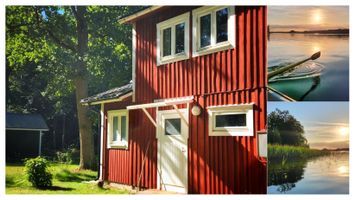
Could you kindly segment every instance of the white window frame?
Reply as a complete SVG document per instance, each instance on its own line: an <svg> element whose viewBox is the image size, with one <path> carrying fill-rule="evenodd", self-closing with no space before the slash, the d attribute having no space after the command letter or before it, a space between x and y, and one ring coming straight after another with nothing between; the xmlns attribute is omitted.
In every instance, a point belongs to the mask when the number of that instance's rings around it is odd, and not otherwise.
<svg viewBox="0 0 355 200"><path fill-rule="evenodd" d="M124 109L121 110L112 110L107 112L108 117L107 126L107 148L113 148L128 149L129 128L128 118L129 120L128 114L128 110ZM119 134L117 140L118 141L113 141L113 117L118 117L118 126ZM126 117L126 141L121 141L121 136L122 138L121 131L121 117L124 116Z"/></svg>
<svg viewBox="0 0 355 200"><path fill-rule="evenodd" d="M254 134L254 104L240 104L238 105L232 105L214 106L208 107L209 125L209 136L253 136ZM216 116L221 115L231 115L233 114L246 114L246 126L234 127L217 127L215 126L216 122Z"/></svg>
<svg viewBox="0 0 355 200"><path fill-rule="evenodd" d="M236 27L235 6L206 6L204 7L198 8L192 11L193 23L193 57L209 54L216 52L225 50L235 48ZM217 43L217 35L216 16L216 12L221 10L225 8L229 9L228 10L228 40L223 42ZM210 14L211 14L211 45L204 47L200 48L200 17L204 16Z"/></svg>
<svg viewBox="0 0 355 200"><path fill-rule="evenodd" d="M169 63L187 59L189 58L189 43L190 17L190 13L188 12L178 16L159 23L156 25L157 31L157 66ZM175 26L182 23L185 23L184 30L184 51L180 53L176 54L175 53L175 45L176 41L175 34ZM167 56L163 56L163 30L168 28L171 28L171 55Z"/></svg>

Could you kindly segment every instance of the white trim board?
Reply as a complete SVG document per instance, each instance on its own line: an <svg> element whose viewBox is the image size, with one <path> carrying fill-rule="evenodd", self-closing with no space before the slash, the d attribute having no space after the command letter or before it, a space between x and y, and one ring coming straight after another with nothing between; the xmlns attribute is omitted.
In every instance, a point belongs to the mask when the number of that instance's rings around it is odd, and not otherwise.
<svg viewBox="0 0 355 200"><path fill-rule="evenodd" d="M144 108L152 108L156 107L169 106L181 104L189 103L193 102L193 96L189 96L187 97L172 98L166 99L161 99L157 100L153 103L141 104L137 105L127 106L127 110L141 109Z"/></svg>
<svg viewBox="0 0 355 200"><path fill-rule="evenodd" d="M136 96L136 87L135 89L136 83L136 45L137 41L136 34L136 25L134 22L132 25L132 92L133 90L132 98L132 102L135 102Z"/></svg>

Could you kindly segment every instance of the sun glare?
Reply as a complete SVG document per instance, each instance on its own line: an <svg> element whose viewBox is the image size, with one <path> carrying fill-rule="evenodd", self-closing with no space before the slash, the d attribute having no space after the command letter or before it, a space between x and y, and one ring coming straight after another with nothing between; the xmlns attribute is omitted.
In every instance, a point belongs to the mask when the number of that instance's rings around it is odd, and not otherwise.
<svg viewBox="0 0 355 200"><path fill-rule="evenodd" d="M339 129L339 133L343 136L344 136L348 135L349 131L348 127L342 127Z"/></svg>
<svg viewBox="0 0 355 200"><path fill-rule="evenodd" d="M319 51L322 49L319 47L320 46L316 44L312 46L312 52L314 52L314 53Z"/></svg>
<svg viewBox="0 0 355 200"><path fill-rule="evenodd" d="M321 24L323 19L322 11L319 9L315 10L314 10L311 17L311 22L312 20L313 24Z"/></svg>
<svg viewBox="0 0 355 200"><path fill-rule="evenodd" d="M345 166L342 166L338 167L338 173L341 174L348 174L349 172L349 167Z"/></svg>

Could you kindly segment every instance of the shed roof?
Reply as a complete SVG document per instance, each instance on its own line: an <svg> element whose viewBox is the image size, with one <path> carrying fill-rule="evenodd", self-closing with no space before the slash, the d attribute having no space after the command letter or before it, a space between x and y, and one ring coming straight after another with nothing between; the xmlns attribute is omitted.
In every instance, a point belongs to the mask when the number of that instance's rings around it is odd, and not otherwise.
<svg viewBox="0 0 355 200"><path fill-rule="evenodd" d="M45 121L42 116L43 115L37 114L31 114L13 113L6 113L6 129L11 130L33 130L44 131L48 131L49 129Z"/></svg>
<svg viewBox="0 0 355 200"><path fill-rule="evenodd" d="M117 99L126 95L129 95L133 90L133 85L132 80L131 82L127 84L120 87L117 87L101 93L96 94L92 96L85 98L80 101L81 104L94 104L99 102Z"/></svg>

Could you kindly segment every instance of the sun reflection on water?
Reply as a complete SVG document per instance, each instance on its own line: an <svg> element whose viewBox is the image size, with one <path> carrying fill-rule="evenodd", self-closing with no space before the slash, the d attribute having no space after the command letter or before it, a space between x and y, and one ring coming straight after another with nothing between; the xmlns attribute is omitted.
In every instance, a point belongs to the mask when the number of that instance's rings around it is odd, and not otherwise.
<svg viewBox="0 0 355 200"><path fill-rule="evenodd" d="M349 167L347 166L339 166L337 170L339 175L342 176L347 176L349 172Z"/></svg>

